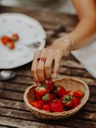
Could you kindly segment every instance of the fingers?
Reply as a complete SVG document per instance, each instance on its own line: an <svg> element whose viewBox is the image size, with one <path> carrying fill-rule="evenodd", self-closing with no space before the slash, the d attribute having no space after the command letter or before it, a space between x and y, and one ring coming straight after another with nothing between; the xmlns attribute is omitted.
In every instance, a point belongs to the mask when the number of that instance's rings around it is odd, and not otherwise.
<svg viewBox="0 0 96 128"><path fill-rule="evenodd" d="M37 71L37 65L38 61L37 63L37 58L39 58L41 53L41 51L36 51L38 52L35 52L32 65L31 69L34 80L37 84L40 84L40 82L38 78Z"/></svg>
<svg viewBox="0 0 96 128"><path fill-rule="evenodd" d="M33 77L36 83L42 83L43 81L43 83L47 80L45 79L49 80L51 79L52 65L53 61L55 60L54 70L55 76L58 74L60 66L60 62L62 58L63 54L63 52L61 50L57 49L44 49L41 51L39 51L35 53L32 66L32 71ZM37 63L37 58L42 58L40 57L44 57L46 58L46 62L45 62L41 60L40 59Z"/></svg>
<svg viewBox="0 0 96 128"><path fill-rule="evenodd" d="M46 79L49 80L51 79L51 75L52 63L54 58L54 54L53 50L43 49L41 53L36 53L33 60L32 71L33 76L35 81L38 83L43 83L41 82L45 83ZM42 58L40 57L45 57L46 58L46 62L44 64L44 61L40 60L37 62L37 58L39 57Z"/></svg>
<svg viewBox="0 0 96 128"><path fill-rule="evenodd" d="M46 80L45 76L44 65L45 65L44 61L40 60L39 61L37 67L37 72L38 78L40 82L45 82L45 78ZM46 52L48 52L44 49L43 48L40 58L43 57L47 58L46 57Z"/></svg>
<svg viewBox="0 0 96 128"><path fill-rule="evenodd" d="M54 58L54 52L51 48L48 53L48 54L45 65L45 71L46 79L49 80L51 79L52 65Z"/></svg>
<svg viewBox="0 0 96 128"><path fill-rule="evenodd" d="M63 52L57 49L56 51L56 55L58 56L55 56L55 60L54 69L54 76L55 78L58 74L60 67L60 63L63 56Z"/></svg>

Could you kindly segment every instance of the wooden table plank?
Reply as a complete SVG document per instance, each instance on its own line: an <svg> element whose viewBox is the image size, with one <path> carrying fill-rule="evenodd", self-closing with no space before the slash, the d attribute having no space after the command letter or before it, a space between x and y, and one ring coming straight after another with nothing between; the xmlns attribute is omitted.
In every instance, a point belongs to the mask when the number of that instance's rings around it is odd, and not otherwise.
<svg viewBox="0 0 96 128"><path fill-rule="evenodd" d="M0 119L0 124L4 125L7 124L7 126L11 127L9 126L12 126L12 128L59 128L57 127L62 128L70 128L68 127L59 126L53 125L55 126L43 123L36 122L25 120L21 120L20 122L20 120L15 118L14 120L14 118L6 117L2 117L1 121ZM10 123L9 124L9 122L10 122ZM8 127L7 127L7 128L8 128Z"/></svg>
<svg viewBox="0 0 96 128"><path fill-rule="evenodd" d="M3 124L5 125L1 125L0 123L0 128L19 128L17 127L10 126Z"/></svg>
<svg viewBox="0 0 96 128"><path fill-rule="evenodd" d="M32 17L38 20L48 24L50 25L50 24L54 25L55 24L59 25L57 24L64 25L66 28L66 26L68 27L70 23L70 26L74 27L74 24L75 26L78 20L76 15L73 15L61 13L56 12L46 9L32 9L34 8L29 9L14 7L8 7L0 6L0 13L10 12L12 13L14 12L19 13L23 13ZM67 20L64 20L65 19ZM70 20L71 19L73 20Z"/></svg>
<svg viewBox="0 0 96 128"><path fill-rule="evenodd" d="M23 109L24 110L20 109L15 109L14 107L14 109L11 107L0 107L0 115L3 115L4 117L4 115L16 118L24 119L27 120L25 119L32 120L36 120L34 118L29 111L26 111ZM91 115L90 112L84 111L83 112L81 111L79 112L77 113L79 114L77 114L72 118L75 119L73 118L80 119L88 121L86 120L95 121L96 121L96 117L95 119L96 115L96 110L95 113L91 111ZM96 108L96 105L95 106Z"/></svg>
<svg viewBox="0 0 96 128"><path fill-rule="evenodd" d="M41 127L42 128L49 128L53 127L51 128L55 127L53 128L57 127L57 128L61 126L63 126L63 128L69 127L74 128L81 128L82 126L82 125L86 128L95 128L96 124L96 122L92 121L87 122L89 121L75 119L75 120L71 118L70 121L70 122L66 119L61 120L57 121L48 120L50 121L42 120L39 121L41 122L36 122L31 120L31 121L27 119L28 120L23 120L19 121L21 120L16 118L10 117L6 117L8 116L3 117L3 115L1 121L0 119L0 124L4 124L2 125L6 124L10 126L16 126L21 128L25 126L25 128L27 127L28 128L32 128L32 126L36 126L37 128ZM46 127L47 124L48 127ZM50 122L50 126L49 124ZM65 124L62 124L63 123Z"/></svg>

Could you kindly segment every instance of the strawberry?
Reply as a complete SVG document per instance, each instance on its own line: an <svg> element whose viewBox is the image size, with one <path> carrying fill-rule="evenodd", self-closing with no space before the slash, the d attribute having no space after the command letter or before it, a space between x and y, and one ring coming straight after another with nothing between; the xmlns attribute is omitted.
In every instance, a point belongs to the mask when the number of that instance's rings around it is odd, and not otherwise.
<svg viewBox="0 0 96 128"><path fill-rule="evenodd" d="M55 100L51 102L50 105L50 110L53 112L63 112L64 111L63 104L61 100Z"/></svg>
<svg viewBox="0 0 96 128"><path fill-rule="evenodd" d="M48 104L44 104L42 108L42 110L44 110L48 112L50 112L50 105Z"/></svg>
<svg viewBox="0 0 96 128"><path fill-rule="evenodd" d="M73 108L77 107L80 103L80 99L79 99L76 97L75 96L72 100L73 103L72 108Z"/></svg>
<svg viewBox="0 0 96 128"><path fill-rule="evenodd" d="M73 104L72 99L73 97L68 95L64 95L62 98L62 102L64 106L64 107L68 107L68 108L72 107Z"/></svg>
<svg viewBox="0 0 96 128"><path fill-rule="evenodd" d="M44 104L44 101L42 100L31 100L29 103L33 106L39 109L41 109Z"/></svg>
<svg viewBox="0 0 96 128"><path fill-rule="evenodd" d="M55 91L58 96L61 97L66 94L66 91L64 87L60 86L56 86L56 87Z"/></svg>
<svg viewBox="0 0 96 128"><path fill-rule="evenodd" d="M79 90L77 90L74 94L75 97L79 98L83 97L84 93L83 91Z"/></svg>
<svg viewBox="0 0 96 128"><path fill-rule="evenodd" d="M47 87L46 85L41 85L37 87L36 88L35 92L37 97L41 97L44 95L48 92ZM39 98L37 98L37 99L38 99Z"/></svg>
<svg viewBox="0 0 96 128"><path fill-rule="evenodd" d="M10 37L9 39L9 37L5 35L5 36L2 37L1 40L4 45L8 44L7 43L12 41Z"/></svg>
<svg viewBox="0 0 96 128"><path fill-rule="evenodd" d="M15 43L19 38L18 34L13 34L11 38Z"/></svg>
<svg viewBox="0 0 96 128"><path fill-rule="evenodd" d="M51 92L54 90L54 82L50 80L51 81L46 82L46 83L48 87L48 91Z"/></svg>
<svg viewBox="0 0 96 128"><path fill-rule="evenodd" d="M35 96L37 100L40 100L41 98L40 94L39 96L37 92L35 92Z"/></svg>
<svg viewBox="0 0 96 128"><path fill-rule="evenodd" d="M47 103L48 103L55 99L56 97L54 93L50 94L51 93L47 93L42 97L42 101L43 100Z"/></svg>
<svg viewBox="0 0 96 128"><path fill-rule="evenodd" d="M14 42L12 41L8 42L7 42L6 46L10 49L14 49L15 47Z"/></svg>
<svg viewBox="0 0 96 128"><path fill-rule="evenodd" d="M74 92L73 94L73 91L69 90L70 91L66 91L66 95L71 96L73 96Z"/></svg>

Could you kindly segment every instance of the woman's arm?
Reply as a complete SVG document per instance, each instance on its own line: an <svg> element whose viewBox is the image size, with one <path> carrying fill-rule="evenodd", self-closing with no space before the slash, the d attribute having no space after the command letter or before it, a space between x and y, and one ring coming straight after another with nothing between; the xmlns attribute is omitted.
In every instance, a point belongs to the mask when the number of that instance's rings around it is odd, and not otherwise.
<svg viewBox="0 0 96 128"><path fill-rule="evenodd" d="M74 30L70 33L68 34L73 40L75 44L74 45L73 50L76 49L77 49L86 45L88 44L86 43L89 43L88 39L94 34L96 33L96 1L94 0L73 0L74 5L77 11L79 19L80 20L78 24Z"/></svg>
<svg viewBox="0 0 96 128"><path fill-rule="evenodd" d="M32 74L36 83L44 82L47 78L47 80L51 79L52 65L54 60L54 74L56 77L59 71L60 66L60 62L62 59L62 57L64 57L68 56L71 50L78 49L88 44L88 42L84 41L96 32L96 7L95 0L73 0L75 6L77 10L80 21L79 22L74 30L68 34L67 33L68 38L62 37L53 42L53 44L49 47L36 52L34 56L32 67ZM46 62L45 63L41 60L37 61L38 58L42 58L40 57L44 57L46 58Z"/></svg>

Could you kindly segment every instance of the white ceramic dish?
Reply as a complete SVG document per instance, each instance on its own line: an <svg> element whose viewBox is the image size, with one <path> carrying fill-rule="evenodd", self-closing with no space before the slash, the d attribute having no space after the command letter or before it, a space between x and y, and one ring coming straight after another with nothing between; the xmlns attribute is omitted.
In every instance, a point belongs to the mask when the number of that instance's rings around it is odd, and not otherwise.
<svg viewBox="0 0 96 128"><path fill-rule="evenodd" d="M23 14L17 13L2 13L4 14L0 14L0 37L4 36L2 35L6 35L10 36L14 33L18 33L20 37L19 41L16 44L16 46L14 50L10 50L1 43L1 39L0 42L0 69L10 69L15 68L28 63L32 61L34 53L34 52L43 48L44 48L46 40L46 34L44 30L40 24L39 22L32 18ZM40 45L37 47L35 47L29 46L36 42L40 42ZM26 46L29 45L28 47Z"/></svg>

